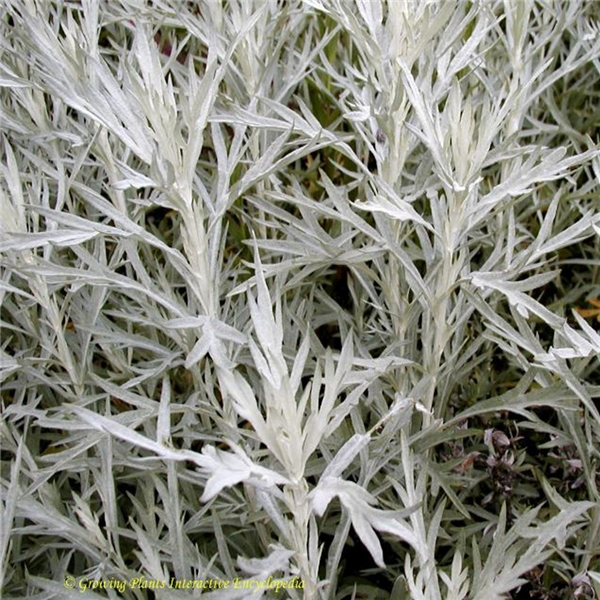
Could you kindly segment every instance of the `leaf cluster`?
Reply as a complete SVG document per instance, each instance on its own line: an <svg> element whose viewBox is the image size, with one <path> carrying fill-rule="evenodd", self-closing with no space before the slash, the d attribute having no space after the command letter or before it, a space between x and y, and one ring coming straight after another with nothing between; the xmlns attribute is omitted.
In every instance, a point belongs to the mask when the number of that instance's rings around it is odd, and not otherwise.
<svg viewBox="0 0 600 600"><path fill-rule="evenodd" d="M600 593L600 405L598 305L600 294L600 138L597 103L600 86L600 4L583 1L509 0L442 2L354 0L111 1L5 0L0 25L0 252L2 452L0 557L3 598L79 598L63 581L263 580L300 578L304 589L286 588L289 598L326 599L372 598L413 599L590 598ZM90 598L196 598L201 590L127 588L88 590ZM247 597L247 588L201 592L218 599ZM278 597L271 589L257 589L251 597Z"/></svg>

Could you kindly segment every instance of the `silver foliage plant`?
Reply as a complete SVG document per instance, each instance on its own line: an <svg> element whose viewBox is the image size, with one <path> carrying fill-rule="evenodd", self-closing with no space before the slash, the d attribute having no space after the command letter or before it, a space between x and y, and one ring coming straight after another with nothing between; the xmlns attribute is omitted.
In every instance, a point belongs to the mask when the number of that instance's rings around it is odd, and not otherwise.
<svg viewBox="0 0 600 600"><path fill-rule="evenodd" d="M0 552L5 598L78 598L82 590L63 587L67 577L88 581L302 580L304 589L153 590L156 598L329 598L499 599L522 586L535 569L549 563L579 597L600 591L599 378L600 334L583 309L600 294L600 129L597 108L600 74L600 4L581 0L397 1L367 0L99 1L3 0L0 55L1 131L2 510ZM566 452L578 481L563 491L553 486L544 464L528 458L514 436L544 442L542 454ZM87 590L89 598L147 598L147 588ZM484 479L501 483L483 498Z"/></svg>

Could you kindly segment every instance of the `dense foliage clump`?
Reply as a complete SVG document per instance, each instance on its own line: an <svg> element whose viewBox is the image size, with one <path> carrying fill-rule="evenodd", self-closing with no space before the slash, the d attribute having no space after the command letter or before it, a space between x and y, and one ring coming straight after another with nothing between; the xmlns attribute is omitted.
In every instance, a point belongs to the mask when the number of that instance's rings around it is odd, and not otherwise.
<svg viewBox="0 0 600 600"><path fill-rule="evenodd" d="M1 587L3 598L251 598L480 600L593 598L600 593L600 116L600 3L581 0L394 1L372 0L155 0L4 0L0 23L0 184L2 447Z"/></svg>

